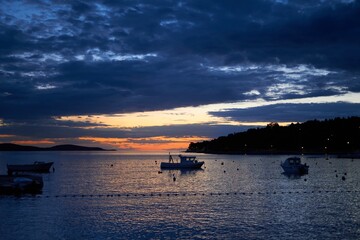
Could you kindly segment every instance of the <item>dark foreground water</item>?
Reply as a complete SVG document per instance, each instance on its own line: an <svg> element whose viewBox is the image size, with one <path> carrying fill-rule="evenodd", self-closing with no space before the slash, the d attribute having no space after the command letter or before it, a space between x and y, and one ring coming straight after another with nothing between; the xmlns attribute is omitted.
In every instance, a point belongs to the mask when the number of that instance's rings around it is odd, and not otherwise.
<svg viewBox="0 0 360 240"><path fill-rule="evenodd" d="M241 239L360 239L360 160L304 156L302 160L310 166L309 174L301 177L288 177L283 174L279 163L288 156L250 156L198 155L199 159L206 161L204 170L183 172L179 171L159 171L160 161L167 161L167 155L124 155L114 152L2 152L0 156L0 174L6 174L6 163L30 163L34 161L54 161L55 172L43 174L44 186L43 193L35 196L0 196L0 239ZM177 181L172 181L174 173Z"/></svg>

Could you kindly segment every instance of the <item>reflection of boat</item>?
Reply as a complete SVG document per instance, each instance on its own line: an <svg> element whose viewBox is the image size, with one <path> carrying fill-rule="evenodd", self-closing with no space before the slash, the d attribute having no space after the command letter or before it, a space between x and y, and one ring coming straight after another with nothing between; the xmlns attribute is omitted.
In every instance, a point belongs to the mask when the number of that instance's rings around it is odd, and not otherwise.
<svg viewBox="0 0 360 240"><path fill-rule="evenodd" d="M190 169L182 168L184 169L180 169L180 174L183 175L194 175L198 172L201 172L205 170L201 168L194 169Z"/></svg>
<svg viewBox="0 0 360 240"><path fill-rule="evenodd" d="M282 174L288 178L291 179L300 179L303 174L295 173L289 173L283 172Z"/></svg>
<svg viewBox="0 0 360 240"><path fill-rule="evenodd" d="M290 174L307 174L308 172L309 167L306 163L304 164L301 163L301 159L298 157L289 157L291 158L287 158L284 162L281 163L281 167L282 167L285 173Z"/></svg>
<svg viewBox="0 0 360 240"><path fill-rule="evenodd" d="M37 161L32 164L28 164L10 165L8 163L7 167L9 175L10 175L14 172L37 172L42 173L49 172L50 167L52 166L53 162L37 162Z"/></svg>
<svg viewBox="0 0 360 240"><path fill-rule="evenodd" d="M6 175L0 175L0 194L14 194L31 193L35 194L36 193L40 193L42 189L43 185L43 180L41 176L25 175L16 175L12 176Z"/></svg>
<svg viewBox="0 0 360 240"><path fill-rule="evenodd" d="M196 156L188 156L178 155L180 159L180 162L175 162L172 156L169 153L169 162L161 162L161 163L160 167L166 169L200 169L204 163L205 162L196 160Z"/></svg>

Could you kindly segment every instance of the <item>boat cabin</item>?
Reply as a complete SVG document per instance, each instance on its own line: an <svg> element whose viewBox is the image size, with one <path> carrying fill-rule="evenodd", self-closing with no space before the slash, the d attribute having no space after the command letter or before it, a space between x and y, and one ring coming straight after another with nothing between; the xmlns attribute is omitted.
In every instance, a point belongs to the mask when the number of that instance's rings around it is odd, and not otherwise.
<svg viewBox="0 0 360 240"><path fill-rule="evenodd" d="M196 160L196 156L187 156L179 155L180 161L181 162L195 162L195 163L199 161Z"/></svg>
<svg viewBox="0 0 360 240"><path fill-rule="evenodd" d="M287 159L286 160L287 164L292 165L300 165L301 163L301 162L300 158L296 157L292 157Z"/></svg>
<svg viewBox="0 0 360 240"><path fill-rule="evenodd" d="M281 163L281 167L282 167L285 173L298 174L307 174L308 172L309 167L306 163L304 164L301 163L301 159L298 157L290 157L285 160L285 161Z"/></svg>

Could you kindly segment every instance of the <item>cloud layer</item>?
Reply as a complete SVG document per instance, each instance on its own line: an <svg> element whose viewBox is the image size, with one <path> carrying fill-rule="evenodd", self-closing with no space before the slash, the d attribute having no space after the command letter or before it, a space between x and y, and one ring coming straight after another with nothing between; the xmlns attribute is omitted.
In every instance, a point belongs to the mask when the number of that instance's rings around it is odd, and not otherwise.
<svg viewBox="0 0 360 240"><path fill-rule="evenodd" d="M274 0L226 1L105 1L28 1L2 1L0 8L0 117L0 133L15 134L9 126L30 127L35 123L40 128L59 128L58 116L112 114L171 109L181 107L257 100L270 101L336 95L360 91L359 67L360 61L360 2L350 0L286 1ZM282 105L233 110L212 114L240 121L301 121L314 118L327 118L357 114L358 105L336 102L326 105ZM83 132L74 135L75 122L71 125L59 127L73 129L71 135L84 136ZM57 136L49 131L48 136ZM275 117L273 111L280 111ZM81 131L90 131L77 127Z"/></svg>

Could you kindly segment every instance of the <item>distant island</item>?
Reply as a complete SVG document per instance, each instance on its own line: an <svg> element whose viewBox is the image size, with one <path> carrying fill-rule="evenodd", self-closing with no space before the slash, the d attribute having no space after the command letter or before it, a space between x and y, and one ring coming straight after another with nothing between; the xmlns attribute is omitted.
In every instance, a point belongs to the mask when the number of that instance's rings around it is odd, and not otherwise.
<svg viewBox="0 0 360 240"><path fill-rule="evenodd" d="M51 147L42 147L28 146L20 145L9 143L1 143L0 146L0 151L110 151L99 147L89 147L74 145L69 144L63 145L58 145Z"/></svg>
<svg viewBox="0 0 360 240"><path fill-rule="evenodd" d="M351 117L347 118L338 118L322 121L316 120L312 120L301 123L294 123L287 126L280 126L275 122L269 123L266 127L262 128L250 129L244 132L233 133L226 136L222 136L212 140L199 142L195 143L191 142L188 147L187 152L222 154L340 154L344 156L356 157L360 156L360 117Z"/></svg>

